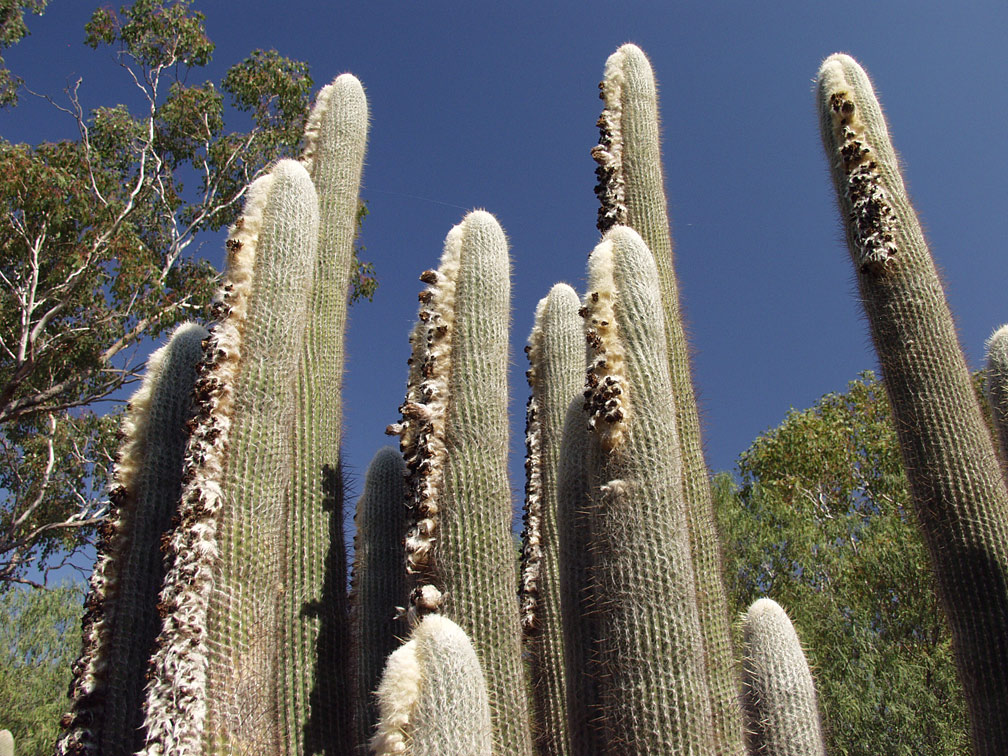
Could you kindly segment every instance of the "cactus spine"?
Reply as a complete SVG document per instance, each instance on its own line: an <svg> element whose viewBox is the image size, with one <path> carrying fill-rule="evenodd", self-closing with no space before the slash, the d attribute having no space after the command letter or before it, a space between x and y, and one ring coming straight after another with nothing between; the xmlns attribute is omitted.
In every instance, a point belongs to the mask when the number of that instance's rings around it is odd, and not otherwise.
<svg viewBox="0 0 1008 756"><path fill-rule="evenodd" d="M598 628L600 715L607 752L626 754L683 753L708 754L713 752L710 705L682 489L674 404L668 370L658 278L653 257L637 232L625 227L613 227L589 257L589 291L583 312L589 344L588 403L592 432L593 578Z"/></svg>
<svg viewBox="0 0 1008 756"><path fill-rule="evenodd" d="M378 729L370 745L377 756L404 754L411 756L439 756L443 754L462 756L490 756L492 749L490 711L483 675L475 652L465 632L452 621L438 614L428 614L419 623L406 643L391 654L377 692L381 714Z"/></svg>
<svg viewBox="0 0 1008 756"><path fill-rule="evenodd" d="M895 425L918 519L931 556L940 596L952 628L977 754L1008 754L1008 574L1008 495L989 435L984 424L941 286L917 219L909 203L882 113L866 74L851 57L838 54L827 58L818 73L818 102L822 137L846 227L848 246L895 419Z"/></svg>
<svg viewBox="0 0 1008 756"><path fill-rule="evenodd" d="M289 483L294 381L302 346L307 292L311 286L318 231L318 202L309 176L299 162L282 161L249 189L245 212L228 237L229 268L217 307L224 317L211 334L196 390L197 413L182 476L184 486L179 513L181 522L167 542L170 565L161 596L165 617L153 661L146 708L146 755L167 754L233 753L247 748L277 752L279 744L276 683L279 597L285 588L279 556L283 537L284 494Z"/></svg>
<svg viewBox="0 0 1008 756"><path fill-rule="evenodd" d="M567 284L557 284L539 304L527 351L530 364L528 377L532 393L528 403L526 518L523 549L522 620L530 656L533 698L537 723L536 744L538 754L572 754L567 713L567 676L565 662L564 623L580 621L578 612L564 616L561 595L560 535L562 524L559 515L560 500L558 478L565 418L572 402L580 402L584 371L584 342L582 324L578 314L580 303L576 292Z"/></svg>
<svg viewBox="0 0 1008 756"><path fill-rule="evenodd" d="M743 617L743 708L746 715L749 752L754 755L779 756L826 756L812 675L793 625L784 610L772 599L762 598L753 603Z"/></svg>
<svg viewBox="0 0 1008 756"><path fill-rule="evenodd" d="M608 59L600 88L605 107L598 123L601 133L600 144L591 152L598 163L599 230L604 232L617 223L635 228L654 255L660 282L670 375L677 420L677 439L682 457L682 486L687 508L687 523L697 584L697 599L707 663L716 749L719 754L739 756L743 749L736 666L729 629L727 604L707 466L703 454L699 419L690 371L689 348L683 326L661 162L658 107L654 75L646 56L636 45L625 44Z"/></svg>
<svg viewBox="0 0 1008 756"><path fill-rule="evenodd" d="M110 493L112 508L108 523L103 529L99 554L91 579L83 627L83 647L70 691L72 706L65 732L57 748L58 753L132 754L142 743L138 741L145 668L160 626L155 600L163 575L160 542L175 512L182 485L179 476L187 438L185 426L198 364L203 357L202 342L207 332L193 322L177 326L169 342L150 356L143 382L130 401L122 426L123 440L119 448Z"/></svg>
<svg viewBox="0 0 1008 756"><path fill-rule="evenodd" d="M358 502L355 523L353 583L351 595L355 664L355 712L357 745L365 744L371 736L377 713L372 695L378 684L386 659L399 644L398 638L404 637L406 629L396 609L406 603L407 590L402 548L406 527L406 512L403 505L406 495L405 478L406 468L400 452L391 447L385 447L376 453L367 470L363 493Z"/></svg>
<svg viewBox="0 0 1008 756"><path fill-rule="evenodd" d="M349 751L355 737L351 717L350 652L348 635L342 487L339 472L339 452L342 424L341 386L344 362L344 337L350 279L354 267L353 244L368 121L368 106L360 81L346 73L321 90L306 125L303 161L317 190L319 209L318 249L297 386L297 409L292 462L294 468L286 524L285 558L287 572L284 597L280 683L284 739L291 754L318 754L332 749Z"/></svg>

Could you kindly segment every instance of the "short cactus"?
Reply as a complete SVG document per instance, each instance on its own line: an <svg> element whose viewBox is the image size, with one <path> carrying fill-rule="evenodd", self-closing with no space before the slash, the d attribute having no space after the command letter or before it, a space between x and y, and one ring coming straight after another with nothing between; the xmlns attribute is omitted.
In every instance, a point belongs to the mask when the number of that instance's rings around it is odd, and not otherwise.
<svg viewBox="0 0 1008 756"><path fill-rule="evenodd" d="M489 756L492 752L492 733L487 692L478 658L464 631L452 621L438 614L428 614L420 621L408 640L390 656L377 692L380 714L377 731L371 742L372 752L377 756L439 756L445 754L461 756Z"/></svg>
<svg viewBox="0 0 1008 756"><path fill-rule="evenodd" d="M812 675L793 625L784 610L770 598L762 598L752 604L743 617L743 706L746 717L749 753L755 756L825 756L821 725Z"/></svg>

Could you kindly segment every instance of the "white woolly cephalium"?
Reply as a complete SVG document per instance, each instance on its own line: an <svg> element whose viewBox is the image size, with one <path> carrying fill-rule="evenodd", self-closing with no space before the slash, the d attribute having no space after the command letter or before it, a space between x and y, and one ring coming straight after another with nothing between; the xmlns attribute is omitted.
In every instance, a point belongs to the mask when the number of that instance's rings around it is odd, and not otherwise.
<svg viewBox="0 0 1008 756"><path fill-rule="evenodd" d="M829 157L842 171L844 178L843 193L848 203L851 223L847 226L853 233L855 245L860 255L859 264L862 272L880 273L897 252L894 228L896 219L888 193L882 181L876 156L867 136L865 124L844 77L843 66L839 61L827 61L820 73L821 86L824 92L829 93L829 106L835 153Z"/></svg>
<svg viewBox="0 0 1008 756"><path fill-rule="evenodd" d="M446 453L445 438L451 352L451 337L454 314L455 285L461 252L462 226L458 224L447 235L439 269L422 273L421 280L429 285L419 295L420 305L417 324L411 337L410 377L405 400L400 408L402 422L389 426L388 432L399 435L401 448L408 470L409 506L413 520L405 539L407 572L417 575L416 587L420 588L429 582L429 566L433 557L438 517L438 496L442 486ZM433 590L425 593L414 590L411 600L411 614L437 610L441 593L437 590L437 602L432 604ZM416 601L425 595L428 600Z"/></svg>
<svg viewBox="0 0 1008 756"><path fill-rule="evenodd" d="M522 535L522 565L520 619L526 634L534 629L542 555L541 540L542 510L542 456L541 452L542 434L539 401L538 363L542 356L542 333L541 320L547 304L547 298L542 298L537 305L534 320L534 325L525 349L530 366L526 374L531 391L527 406L526 419L526 476L524 528Z"/></svg>
<svg viewBox="0 0 1008 756"><path fill-rule="evenodd" d="M409 725L412 711L419 697L421 670L416 654L416 640L410 640L398 648L388 657L382 679L375 693L379 706L379 720L377 730L370 743L371 752L378 756L403 753L406 749L407 737L406 729Z"/></svg>
<svg viewBox="0 0 1008 756"><path fill-rule="evenodd" d="M622 102L624 82L623 65L624 52L619 49L607 59L603 81L599 83L600 95L604 102L604 108L597 122L600 132L600 142L590 153L597 163L596 174L598 181L595 191L600 203L597 226L603 233L613 226L627 223L627 212L625 196L625 182L623 170Z"/></svg>
<svg viewBox="0 0 1008 756"><path fill-rule="evenodd" d="M585 332L588 345L588 363L585 396L585 408L589 416L589 427L599 435L603 450L612 451L618 447L625 431L629 409L627 398L627 380L625 372L625 351L617 331L614 306L617 294L613 280L613 243L603 239L589 256L589 292L580 311L585 320Z"/></svg>

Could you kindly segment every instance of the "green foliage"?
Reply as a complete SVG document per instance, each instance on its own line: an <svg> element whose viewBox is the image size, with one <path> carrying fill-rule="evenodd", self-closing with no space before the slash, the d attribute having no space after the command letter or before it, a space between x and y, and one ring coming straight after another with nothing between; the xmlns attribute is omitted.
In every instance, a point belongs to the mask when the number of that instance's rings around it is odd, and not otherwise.
<svg viewBox="0 0 1008 756"><path fill-rule="evenodd" d="M79 647L77 632L82 612L82 592L78 586L65 585L49 590L31 590L16 586L0 592L0 701L2 705L0 725L14 733L18 756L49 756L58 733L60 718L64 710L67 685L70 681L71 666Z"/></svg>
<svg viewBox="0 0 1008 756"><path fill-rule="evenodd" d="M167 332L187 318L204 319L217 274L210 264L191 255L191 244L200 232L214 231L234 221L247 187L274 160L297 153L313 85L306 64L258 50L226 72L219 88L211 82L189 84L197 68L209 64L215 46L206 36L202 14L192 11L188 0L173 2L138 1L117 11L107 6L96 10L85 28L85 43L94 48L113 47L130 80L138 82L146 102L134 111L125 105L107 105L86 113L79 99L80 80L69 92L69 106L61 109L75 121L80 139L29 146L0 142L0 205L8 222L0 226L0 499L0 581L23 580L29 564L45 566L55 553L71 553L88 539L105 512L100 489L113 447L117 419L102 417L108 406L95 405L138 378L143 366L136 347ZM0 1L0 50L25 34L23 11L41 12L45 0L10 2ZM374 287L373 269L358 262L356 293L370 297ZM0 70L0 103L11 80ZM251 122L236 130L231 122L250 118Z"/></svg>
<svg viewBox="0 0 1008 756"><path fill-rule="evenodd" d="M37 15L41 15L49 0L0 0L0 51L12 46L20 41L29 33L24 20L25 11L33 12ZM0 107L16 105L21 80L13 75L6 66L2 57L0 57Z"/></svg>
<svg viewBox="0 0 1008 756"><path fill-rule="evenodd" d="M715 477L715 495L726 560L725 574L731 609L739 613L760 596L770 596L788 609L808 654L819 688L829 754L944 754L965 752L968 743L966 715L951 649L951 636L934 594L927 555L915 525L886 394L871 372L850 383L847 393L825 395L809 410L790 412L780 426L761 435L739 459L742 487L737 490L727 473Z"/></svg>

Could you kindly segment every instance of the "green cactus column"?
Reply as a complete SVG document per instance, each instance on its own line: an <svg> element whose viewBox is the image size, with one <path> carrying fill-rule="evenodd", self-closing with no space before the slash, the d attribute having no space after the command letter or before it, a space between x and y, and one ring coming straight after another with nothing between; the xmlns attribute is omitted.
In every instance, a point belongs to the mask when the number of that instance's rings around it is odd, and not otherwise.
<svg viewBox="0 0 1008 756"><path fill-rule="evenodd" d="M754 602L743 617L743 706L747 722L748 745L750 753L768 756L826 756L813 679L795 629L784 610L771 599L763 598Z"/></svg>
<svg viewBox="0 0 1008 756"><path fill-rule="evenodd" d="M512 513L507 471L508 441L507 388L510 275L506 239L497 221L486 211L473 211L448 234L439 271L426 271L420 278L431 286L420 294L420 320L411 337L414 346L402 423L390 427L389 432L397 433L411 477L410 509L414 521L406 537L407 567L416 577L410 612L416 615L435 610L456 621L472 640L485 675L493 720L495 748L502 754L521 756L532 753L522 659L517 597L517 562L510 530Z"/></svg>
<svg viewBox="0 0 1008 756"><path fill-rule="evenodd" d="M999 439L1002 460L1008 464L1008 325L1001 327L992 334L986 345L986 388L995 428Z"/></svg>
<svg viewBox="0 0 1008 756"><path fill-rule="evenodd" d="M187 437L186 425L198 365L203 356L202 341L208 332L196 323L178 325L168 343L150 355L142 385L131 398L122 426L122 440L114 467L109 521L102 529L98 556L84 610L82 654L75 664L75 679L71 686L72 708L56 753L130 755L141 747L142 706L146 666L161 624L157 609L157 596L164 574L160 545L178 505L182 485L180 476Z"/></svg>
<svg viewBox="0 0 1008 756"><path fill-rule="evenodd" d="M1008 754L1008 499L999 464L977 402L944 295L918 221L910 205L882 113L866 74L851 57L837 54L828 58L819 69L817 94L822 137L846 227L848 246L895 419L896 429L918 519L929 550L940 597L948 615L969 710L976 752L980 755Z"/></svg>
<svg viewBox="0 0 1008 756"><path fill-rule="evenodd" d="M486 686L478 658L465 632L454 622L438 614L429 614L421 620L406 642L390 656L377 692L380 714L378 730L371 742L372 752L377 756L489 756L492 752L492 731Z"/></svg>
<svg viewBox="0 0 1008 756"><path fill-rule="evenodd" d="M392 447L385 447L376 453L366 472L363 493L358 502L355 518L354 561L350 601L354 643L356 744L362 754L378 720L374 694L386 660L408 631L396 608L406 606L408 593L402 544L406 529L406 512L403 504L406 499L406 468L400 452Z"/></svg>
<svg viewBox="0 0 1008 756"><path fill-rule="evenodd" d="M708 471L703 452L699 419L691 376L689 350L682 319L662 169L658 107L654 75L645 54L636 45L625 44L608 59L600 88L605 107L599 121L600 143L592 153L598 163L599 230L604 232L617 223L636 229L654 255L660 281L671 382L675 402L678 444L682 455L682 485L687 507L687 520L697 583L697 597L706 654L715 740L719 754L740 756L744 750L738 702L738 672L731 640L728 611Z"/></svg>
<svg viewBox="0 0 1008 756"><path fill-rule="evenodd" d="M669 376L657 273L651 252L633 229L615 226L590 255L584 314L589 356L587 404L592 428L593 569L599 643L598 681L601 725L609 754L714 754L709 693L682 487L675 410Z"/></svg>
<svg viewBox="0 0 1008 756"><path fill-rule="evenodd" d="M338 467L342 422L341 384L344 367L344 338L350 280L355 266L353 245L368 122L368 106L362 86L353 75L343 74L321 90L307 122L303 160L316 187L319 205L318 249L297 386L297 410L289 510L286 516L283 634L280 675L281 711L285 753L296 755L349 751L354 742L349 632L345 586L347 575L343 529L344 501Z"/></svg>
<svg viewBox="0 0 1008 756"><path fill-rule="evenodd" d="M244 214L228 236L228 268L215 310L222 318L213 328L195 391L196 411L182 474L183 487L177 526L165 543L169 567L159 605L164 621L152 662L145 710L146 756L202 756L206 754L276 753L281 749L276 686L280 636L279 610L285 583L281 571L286 489L289 485L295 384L318 235L318 201L309 176L301 164L286 159L249 188Z"/></svg>
<svg viewBox="0 0 1008 756"><path fill-rule="evenodd" d="M559 584L564 652L567 716L571 753L580 756L593 756L602 752L602 739L599 728L595 638L598 639L596 606L591 582L593 510L589 494L589 471L590 439L584 397L580 395L568 405L565 415L557 474L557 546L559 553Z"/></svg>
<svg viewBox="0 0 1008 756"><path fill-rule="evenodd" d="M558 479L565 418L571 402L581 400L584 378L585 349L582 322L578 315L580 301L574 290L566 284L556 284L538 306L527 350L530 366L528 376L531 392L528 407L526 509L523 540L522 599L522 620L529 652L537 728L536 747L540 756L572 754L567 707L567 677L565 663L564 623L582 621L580 613L564 616L561 595L560 532L564 525L557 516L560 503Z"/></svg>

